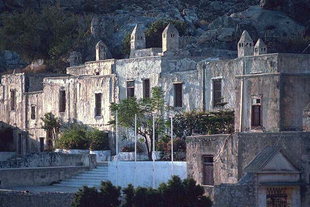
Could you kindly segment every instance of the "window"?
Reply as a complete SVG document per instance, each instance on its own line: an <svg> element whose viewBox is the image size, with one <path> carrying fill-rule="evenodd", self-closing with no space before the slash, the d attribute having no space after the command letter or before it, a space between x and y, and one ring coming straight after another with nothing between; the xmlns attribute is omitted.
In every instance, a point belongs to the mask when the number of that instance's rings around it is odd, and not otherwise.
<svg viewBox="0 0 310 207"><path fill-rule="evenodd" d="M60 90L59 95L59 112L65 112L66 110L66 91L64 90Z"/></svg>
<svg viewBox="0 0 310 207"><path fill-rule="evenodd" d="M175 83L174 86L174 107L182 107L183 103L182 102L182 85L184 84L180 83Z"/></svg>
<svg viewBox="0 0 310 207"><path fill-rule="evenodd" d="M261 118L262 114L261 107L261 99L259 98L253 98L252 100L251 117L251 126L253 127L257 127L262 126L262 122Z"/></svg>
<svg viewBox="0 0 310 207"><path fill-rule="evenodd" d="M44 137L40 137L39 140L40 138L40 152L43 152L44 150Z"/></svg>
<svg viewBox="0 0 310 207"><path fill-rule="evenodd" d="M13 89L11 90L10 91L10 99L11 103L10 101L11 106L11 110L15 110L16 108L16 91L17 90Z"/></svg>
<svg viewBox="0 0 310 207"><path fill-rule="evenodd" d="M36 117L35 112L35 105L31 105L31 118L33 121Z"/></svg>
<svg viewBox="0 0 310 207"><path fill-rule="evenodd" d="M100 93L96 93L95 96L95 116L101 116L102 114L102 94Z"/></svg>
<svg viewBox="0 0 310 207"><path fill-rule="evenodd" d="M127 81L127 98L134 97L135 94L134 91L135 82L133 81Z"/></svg>
<svg viewBox="0 0 310 207"><path fill-rule="evenodd" d="M203 185L214 185L214 176L213 161L213 155L205 155L201 158L203 158Z"/></svg>
<svg viewBox="0 0 310 207"><path fill-rule="evenodd" d="M143 79L143 98L150 98L150 80L149 79L145 79L144 81Z"/></svg>
<svg viewBox="0 0 310 207"><path fill-rule="evenodd" d="M222 79L214 79L212 80L213 88L212 86L213 90L213 107L219 106L222 102Z"/></svg>
<svg viewBox="0 0 310 207"><path fill-rule="evenodd" d="M267 187L266 202L266 206L269 207L287 207L289 206L288 201L288 196L286 188L278 187L269 187L268 189Z"/></svg>

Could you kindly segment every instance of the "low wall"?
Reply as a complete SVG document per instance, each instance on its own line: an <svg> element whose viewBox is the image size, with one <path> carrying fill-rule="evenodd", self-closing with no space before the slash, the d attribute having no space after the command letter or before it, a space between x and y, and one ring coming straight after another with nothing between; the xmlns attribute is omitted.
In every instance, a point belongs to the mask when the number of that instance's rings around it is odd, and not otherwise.
<svg viewBox="0 0 310 207"><path fill-rule="evenodd" d="M34 153L21 157L19 157L5 161L0 162L0 168L14 168L37 167L42 167L63 166L88 166L92 168L96 166L96 159L95 155L83 154L67 154L51 152L43 152L41 153Z"/></svg>
<svg viewBox="0 0 310 207"><path fill-rule="evenodd" d="M70 193L56 193L52 192L44 193L39 193L11 191L1 191L0 189L0 207L26 207L24 206L33 207L70 207L73 199L74 198L74 194Z"/></svg>
<svg viewBox="0 0 310 207"><path fill-rule="evenodd" d="M57 182L61 180L65 179L82 172L89 169L89 167L85 167L81 166L82 167L56 167L34 168L22 168L0 169L0 188L7 188L19 186L24 186L45 185L49 185L54 182Z"/></svg>
<svg viewBox="0 0 310 207"><path fill-rule="evenodd" d="M17 154L14 152L0 152L0 161L5 161L11 158Z"/></svg>
<svg viewBox="0 0 310 207"><path fill-rule="evenodd" d="M213 207L246 207L255 206L256 202L255 191L255 189L253 185L249 185L229 184L222 184L214 187L214 203Z"/></svg>
<svg viewBox="0 0 310 207"><path fill-rule="evenodd" d="M163 161L154 162L154 167L152 161L141 161L137 162L123 161L114 161L109 163L108 170L109 180L115 185L123 187L127 187L128 184L131 184L135 186L153 187L153 179L154 177L155 187L158 187L161 183L166 182L170 179L172 175L176 175L183 179L187 178L187 166L186 162L173 162L173 164L170 162L161 162Z"/></svg>

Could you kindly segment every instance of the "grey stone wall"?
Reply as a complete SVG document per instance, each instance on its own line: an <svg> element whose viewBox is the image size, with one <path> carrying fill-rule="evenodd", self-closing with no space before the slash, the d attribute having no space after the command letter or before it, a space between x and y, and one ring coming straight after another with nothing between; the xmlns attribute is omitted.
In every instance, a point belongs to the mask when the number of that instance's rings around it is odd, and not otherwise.
<svg viewBox="0 0 310 207"><path fill-rule="evenodd" d="M54 193L52 192L44 193L22 192L14 191L0 191L0 207L23 207L27 206L36 207L70 207L74 197L74 193Z"/></svg>
<svg viewBox="0 0 310 207"><path fill-rule="evenodd" d="M17 168L36 167L40 167L73 166L84 166L93 168L92 167L97 164L96 163L95 159L95 155L87 154L68 154L49 152L44 152L40 153L37 153L29 154L21 158L13 158L6 161L4 161L0 162L0 168Z"/></svg>
<svg viewBox="0 0 310 207"><path fill-rule="evenodd" d="M220 135L198 136L193 136L186 139L187 146L186 152L188 176L196 180L197 184L203 184L203 171L202 173L203 165L203 155L214 155L214 184L218 185L222 183L236 183L238 180L238 160L237 156L238 148L238 143L236 138L232 135L218 134Z"/></svg>
<svg viewBox="0 0 310 207"><path fill-rule="evenodd" d="M57 182L70 177L80 173L90 168L81 166L77 167L71 166L73 167L59 167L27 168L10 168L0 169L0 182L1 180L0 188L7 188L19 186L28 186L45 185L49 185L55 182Z"/></svg>

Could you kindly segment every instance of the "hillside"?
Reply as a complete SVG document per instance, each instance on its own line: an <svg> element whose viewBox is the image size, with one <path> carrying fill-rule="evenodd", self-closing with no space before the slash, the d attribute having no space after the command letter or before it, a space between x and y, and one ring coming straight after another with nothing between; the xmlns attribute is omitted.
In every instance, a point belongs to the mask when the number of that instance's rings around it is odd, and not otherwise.
<svg viewBox="0 0 310 207"><path fill-rule="evenodd" d="M114 58L122 58L128 56L128 35L136 23L140 23L144 25L147 34L148 46L160 46L159 36L164 25L171 21L177 25L182 36L181 41L181 47L185 48L194 56L227 58L236 56L236 43L243 29L247 29L255 41L259 37L264 39L267 43L271 52L294 52L301 53L310 42L310 0L304 0L224 0L220 1L202 0L198 1L190 0L164 0L160 1L138 0L129 1L121 0L14 0L7 1L0 0L1 22L0 33L1 37L0 44L0 72L16 68L23 68L34 60L43 59L47 69L52 72L63 72L66 66L69 53L74 50L81 52L85 61L94 59L94 46L99 39L105 42Z"/></svg>

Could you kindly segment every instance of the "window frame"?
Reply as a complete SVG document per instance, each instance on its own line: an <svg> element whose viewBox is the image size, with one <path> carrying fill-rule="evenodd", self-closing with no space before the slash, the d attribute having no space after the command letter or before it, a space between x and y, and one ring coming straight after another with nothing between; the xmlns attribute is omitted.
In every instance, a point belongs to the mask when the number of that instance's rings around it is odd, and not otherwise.
<svg viewBox="0 0 310 207"><path fill-rule="evenodd" d="M30 110L30 116L31 120L35 120L36 118L36 105L32 104Z"/></svg>
<svg viewBox="0 0 310 207"><path fill-rule="evenodd" d="M149 98L150 98L151 94L150 87L150 79L143 79L143 97L144 99Z"/></svg>
<svg viewBox="0 0 310 207"><path fill-rule="evenodd" d="M222 94L223 96L223 78L221 77L216 77L211 79L212 97L211 95L212 101L212 107L215 108L221 106L221 103L223 103L223 99ZM218 88L216 92L215 89L215 83L218 82L220 83L220 89L219 89ZM220 94L220 97L219 98L215 98L215 94L219 92L217 91L219 90ZM217 103L216 101L217 99Z"/></svg>
<svg viewBox="0 0 310 207"><path fill-rule="evenodd" d="M10 107L11 111L15 111L16 109L16 101L17 97L16 92L18 90L14 89L10 89Z"/></svg>
<svg viewBox="0 0 310 207"><path fill-rule="evenodd" d="M126 95L127 99L135 97L135 81L133 80L127 80L126 83ZM129 84L132 83L132 85Z"/></svg>
<svg viewBox="0 0 310 207"><path fill-rule="evenodd" d="M206 155L202 155L202 185L205 185L214 186L214 155L210 154L204 154ZM210 166L210 170L212 173L212 175L210 176L208 176L208 179L211 179L207 181L207 177L206 178L207 174L206 176L207 173L205 169L206 169L205 166ZM207 160L206 162L206 158L210 158L213 160L209 162Z"/></svg>
<svg viewBox="0 0 310 207"><path fill-rule="evenodd" d="M251 117L251 124L250 122L251 129L258 129L262 127L263 127L262 112L262 96L252 96L251 99L251 113L250 111ZM256 117L254 117L256 113L254 113L254 108L258 108L259 110L258 124L257 125L255 124L254 126L254 121L256 124Z"/></svg>

